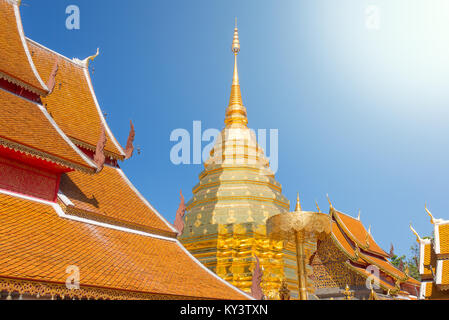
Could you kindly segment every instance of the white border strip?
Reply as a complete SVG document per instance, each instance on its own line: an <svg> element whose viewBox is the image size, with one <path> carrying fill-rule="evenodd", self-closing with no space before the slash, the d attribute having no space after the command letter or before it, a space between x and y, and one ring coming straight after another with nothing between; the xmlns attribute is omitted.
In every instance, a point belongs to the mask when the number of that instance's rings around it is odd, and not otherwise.
<svg viewBox="0 0 449 320"><path fill-rule="evenodd" d="M420 288L420 290L419 299L422 300L426 299L425 295L426 291L426 288L427 284L433 285L432 284L431 282L422 282Z"/></svg>
<svg viewBox="0 0 449 320"><path fill-rule="evenodd" d="M21 39L22 44L26 53L27 58L35 76L38 81L44 90L48 93L49 91L48 87L43 82L35 66L30 54L29 49L27 45L23 29L23 27L19 10L17 3L14 3L13 5L16 18L17 26Z"/></svg>
<svg viewBox="0 0 449 320"><path fill-rule="evenodd" d="M205 266L199 261L176 239L152 234L144 232L121 227L99 222L90 220L83 218L67 215L66 215L61 207L56 203L55 203L40 199L3 190L0 189L0 194L5 194L11 196L20 198L48 205L52 207L58 215L60 217L66 219L97 226L135 234L167 241L173 242L193 261L206 272L225 285L240 294L251 300L255 300L255 299L243 291L239 289L220 277ZM58 193L58 196L67 197L61 193Z"/></svg>
<svg viewBox="0 0 449 320"><path fill-rule="evenodd" d="M80 65L75 63L73 60L57 52L52 50L37 42L27 37L26 36L26 40L39 47L44 50L48 51L53 54L54 54L71 63L78 67L80 67Z"/></svg>
<svg viewBox="0 0 449 320"><path fill-rule="evenodd" d="M128 185L144 203L162 220L165 222L165 223L173 232L178 233L178 230L161 215L147 200L137 189L131 182L128 178L120 168L115 168L125 181Z"/></svg>
<svg viewBox="0 0 449 320"><path fill-rule="evenodd" d="M111 137L114 144L121 153L125 157L125 153L122 148L118 143L111 131L105 119L98 102L97 98L93 89L92 83L88 72L88 68L84 68L84 73L92 96L97 109L97 111L105 128L109 135Z"/></svg>
<svg viewBox="0 0 449 320"><path fill-rule="evenodd" d="M57 196L58 194L59 199L65 204L63 205L70 206L75 206L72 201L59 190Z"/></svg>
<svg viewBox="0 0 449 320"><path fill-rule="evenodd" d="M436 277L435 282L437 285L441 285L442 283L442 278L443 262L446 260L438 260L437 262L436 273Z"/></svg>
<svg viewBox="0 0 449 320"><path fill-rule="evenodd" d="M434 246L435 252L436 254L440 254L440 243L439 228L439 224L435 224L434 228L435 240Z"/></svg>
<svg viewBox="0 0 449 320"><path fill-rule="evenodd" d="M420 274L424 274L424 267L425 251L425 247L426 245L423 240L421 243L420 241L420 255L419 272ZM432 250L432 248L429 249Z"/></svg>
<svg viewBox="0 0 449 320"><path fill-rule="evenodd" d="M65 134L59 127L54 120L48 113L46 109L42 106L41 106L37 104L36 105L41 111L48 120L53 126L55 129L60 135L74 150L79 156L93 168L97 168L97 166L94 162L81 151L76 146Z"/></svg>
<svg viewBox="0 0 449 320"><path fill-rule="evenodd" d="M59 217L66 219L84 223L115 230L144 236L172 242L178 242L177 238L171 238L144 232L131 229L108 224L95 221L65 214L62 208L56 203L41 199L17 193L1 189L0 190L0 194L5 194L10 196L43 204L50 206L55 210ZM58 197L60 194L58 191Z"/></svg>

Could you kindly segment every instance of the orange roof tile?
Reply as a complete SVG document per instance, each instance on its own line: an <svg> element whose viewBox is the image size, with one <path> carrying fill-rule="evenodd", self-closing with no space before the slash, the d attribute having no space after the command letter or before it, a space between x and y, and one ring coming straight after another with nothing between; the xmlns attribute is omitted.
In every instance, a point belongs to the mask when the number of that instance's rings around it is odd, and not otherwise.
<svg viewBox="0 0 449 320"><path fill-rule="evenodd" d="M5 91L0 89L0 102L1 106L0 129L0 144L9 148L25 152L34 156L46 159L67 167L92 172L97 167L80 151L70 141L57 126L43 108L43 107Z"/></svg>
<svg viewBox="0 0 449 320"><path fill-rule="evenodd" d="M61 192L70 199L75 208L92 213L94 217L113 220L114 223L121 222L133 227L143 227L146 231L156 232L159 230L168 235L175 236L177 231L156 212L146 201L131 184L124 174L121 169L105 166L100 173L92 176L79 172L73 172L65 174L61 177L60 188Z"/></svg>
<svg viewBox="0 0 449 320"><path fill-rule="evenodd" d="M23 32L19 10L16 4L6 0L0 0L0 53L0 77L5 79L38 94L45 95L48 91L48 89L41 79L34 66L30 56Z"/></svg>
<svg viewBox="0 0 449 320"><path fill-rule="evenodd" d="M94 151L101 133L101 125L105 126L107 137L107 141L105 149L105 155L120 159L124 158L123 150L109 129L98 104L92 87L88 69L28 39L28 45L33 55L33 59L36 66L43 79L48 79L53 69L56 59L58 59L58 71L56 76L55 87L52 93L46 97L42 97L42 101L62 130L77 144L90 149Z"/></svg>
<svg viewBox="0 0 449 320"><path fill-rule="evenodd" d="M437 225L439 236L439 240L440 254L449 254L449 224L443 224L438 226Z"/></svg>
<svg viewBox="0 0 449 320"><path fill-rule="evenodd" d="M388 257L388 254L378 246L374 239L367 231L363 225L359 220L337 211L334 211L337 221L350 239L354 241L362 248L366 250L385 257ZM369 246L365 248L367 243L366 241L368 238Z"/></svg>
<svg viewBox="0 0 449 320"><path fill-rule="evenodd" d="M331 235L334 240L338 246L339 247L348 255L351 257L355 258L355 248L351 242L345 235L341 230L339 226L336 222L333 222ZM364 261L360 259L358 259L357 263L364 263Z"/></svg>
<svg viewBox="0 0 449 320"><path fill-rule="evenodd" d="M362 258L368 262L373 264L379 267L382 271L386 272L395 277L400 278L404 278L406 277L405 273L402 272L395 267L390 263L382 258L376 257L372 255L365 254L364 253Z"/></svg>
<svg viewBox="0 0 449 320"><path fill-rule="evenodd" d="M431 243L426 243L421 245L423 246L421 250L424 250L423 254L424 260L423 258L421 262L420 260L420 264L422 264L422 267L423 273L420 275L425 276L432 276L432 273L431 266L435 267L435 258Z"/></svg>
<svg viewBox="0 0 449 320"><path fill-rule="evenodd" d="M60 217L55 211L56 204L34 202L0 193L0 236L2 244L0 248L0 277L21 279L64 284L67 278L66 267L77 266L80 271L80 286L108 288L118 290L199 298L234 299L247 299L247 296L214 275L188 254L178 241L141 235L93 225Z"/></svg>
<svg viewBox="0 0 449 320"><path fill-rule="evenodd" d="M449 298L449 294L445 292L440 291L435 284L436 283L430 282L424 282L422 283L421 292L421 297L423 298L433 300L431 299L440 300L448 300Z"/></svg>

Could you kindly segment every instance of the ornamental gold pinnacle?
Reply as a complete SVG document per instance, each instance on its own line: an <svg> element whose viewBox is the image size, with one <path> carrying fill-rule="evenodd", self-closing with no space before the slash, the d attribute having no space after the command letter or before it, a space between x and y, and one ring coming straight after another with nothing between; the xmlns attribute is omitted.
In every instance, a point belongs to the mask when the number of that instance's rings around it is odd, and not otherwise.
<svg viewBox="0 0 449 320"><path fill-rule="evenodd" d="M226 127L235 126L245 126L246 128L248 122L246 109L243 105L239 80L237 58L238 54L240 51L240 44L238 31L237 24L237 19L236 24L234 31L234 36L231 49L234 55L234 70L233 77L230 100L229 105L226 111L226 116L225 121Z"/></svg>

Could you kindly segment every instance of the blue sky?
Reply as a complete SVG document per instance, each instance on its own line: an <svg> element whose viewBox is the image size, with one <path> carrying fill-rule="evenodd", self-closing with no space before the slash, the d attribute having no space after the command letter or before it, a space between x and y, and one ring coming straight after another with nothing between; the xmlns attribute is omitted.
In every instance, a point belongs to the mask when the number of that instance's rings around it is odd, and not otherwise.
<svg viewBox="0 0 449 320"><path fill-rule="evenodd" d="M316 199L323 211L328 209L326 197L327 192L338 209L355 217L361 209L362 223L372 226L373 237L387 251L392 241L398 253L408 253L414 239L408 227L411 221L422 236L431 235L432 229L424 208L425 201L436 217L447 219L449 168L449 108L449 29L447 1L387 0L231 1L187 1L23 0L21 10L26 36L69 57L86 58L100 46L101 54L92 65L95 70L92 76L97 96L117 139L124 145L128 134L128 122L132 118L137 132L135 144L141 148L141 154L121 165L134 184L167 219L173 222L181 188L188 199L202 169L201 165L172 165L169 153L174 144L169 138L173 129L182 128L192 132L193 120L201 120L203 129L222 128L231 85L233 59L230 49L233 34L234 16L238 17L241 46L239 69L244 103L248 110L249 126L258 129L279 129L279 169L276 176L293 206L296 192L300 192L304 208L313 210ZM73 4L80 6L81 30L67 30L65 8ZM377 29L369 29L365 24L372 15L365 10L375 4L379 14Z"/></svg>

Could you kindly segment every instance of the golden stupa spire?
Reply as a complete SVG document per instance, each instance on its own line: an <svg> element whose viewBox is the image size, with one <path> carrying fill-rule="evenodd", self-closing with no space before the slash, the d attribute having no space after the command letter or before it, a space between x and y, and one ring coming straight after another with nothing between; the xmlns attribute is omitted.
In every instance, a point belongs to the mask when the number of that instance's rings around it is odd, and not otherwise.
<svg viewBox="0 0 449 320"><path fill-rule="evenodd" d="M296 203L295 212L299 212L302 211L300 200L299 193L297 193L297 199Z"/></svg>
<svg viewBox="0 0 449 320"><path fill-rule="evenodd" d="M243 106L239 81L238 70L237 57L240 50L240 45L237 24L237 18L234 32L234 36L231 50L234 54L234 71L230 98L229 105L226 111L226 116L225 123L227 127L235 124L247 126L248 121L247 118L246 108Z"/></svg>

